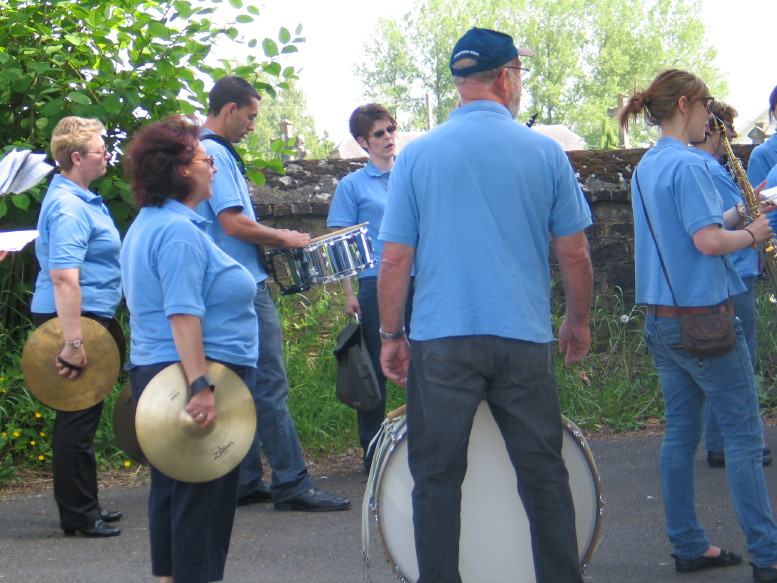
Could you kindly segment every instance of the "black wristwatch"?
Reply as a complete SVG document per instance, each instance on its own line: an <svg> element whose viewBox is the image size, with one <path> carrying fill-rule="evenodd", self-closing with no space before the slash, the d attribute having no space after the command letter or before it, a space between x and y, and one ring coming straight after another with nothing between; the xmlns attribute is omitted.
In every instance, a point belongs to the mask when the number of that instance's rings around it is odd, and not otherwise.
<svg viewBox="0 0 777 583"><path fill-rule="evenodd" d="M190 384L189 389L190 397L194 395L207 388L214 392L215 388L215 385L209 376L206 374L196 379Z"/></svg>

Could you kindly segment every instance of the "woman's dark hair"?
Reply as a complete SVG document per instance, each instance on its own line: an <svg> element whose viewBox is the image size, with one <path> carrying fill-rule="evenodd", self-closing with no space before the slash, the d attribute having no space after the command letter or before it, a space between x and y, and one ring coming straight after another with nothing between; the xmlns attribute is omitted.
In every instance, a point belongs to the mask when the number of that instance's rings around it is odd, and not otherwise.
<svg viewBox="0 0 777 583"><path fill-rule="evenodd" d="M168 197L178 201L184 201L191 193L195 185L194 179L181 175L179 169L190 164L195 156L201 128L196 116L173 115L162 121L145 126L136 131L129 145L124 162L125 169L131 177L131 188L133 192L135 204L139 207L152 206L161 206Z"/></svg>
<svg viewBox="0 0 777 583"><path fill-rule="evenodd" d="M777 109L777 87L776 85L770 96L769 101L769 120L776 118L775 113Z"/></svg>
<svg viewBox="0 0 777 583"><path fill-rule="evenodd" d="M684 95L690 103L708 96L708 90L706 85L700 78L693 74L679 69L668 69L659 73L647 89L635 92L622 112L619 120L621 127L628 127L630 116L634 121L641 112L649 126L658 126L672 115L678 106L678 100Z"/></svg>
<svg viewBox="0 0 777 583"><path fill-rule="evenodd" d="M366 139L374 123L381 120L386 120L396 127L397 123L396 120L386 108L379 104L371 103L356 108L352 113L349 120L349 130L356 141L360 136Z"/></svg>

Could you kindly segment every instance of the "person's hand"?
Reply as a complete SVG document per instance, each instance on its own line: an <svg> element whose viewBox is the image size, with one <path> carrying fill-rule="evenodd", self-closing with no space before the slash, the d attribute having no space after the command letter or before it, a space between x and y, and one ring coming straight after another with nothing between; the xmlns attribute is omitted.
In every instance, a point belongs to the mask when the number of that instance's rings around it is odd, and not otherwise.
<svg viewBox="0 0 777 583"><path fill-rule="evenodd" d="M6 256L7 256L9 252L7 251L0 251L0 261L4 260Z"/></svg>
<svg viewBox="0 0 777 583"><path fill-rule="evenodd" d="M357 299L354 294L350 294L345 296L345 300L344 304L345 310L346 315L352 318L359 317L357 318L361 319L361 311L359 303Z"/></svg>
<svg viewBox="0 0 777 583"><path fill-rule="evenodd" d="M410 357L410 345L405 337L395 340L382 340L382 347L380 357L381 366L385 376L399 386L406 387L407 375Z"/></svg>
<svg viewBox="0 0 777 583"><path fill-rule="evenodd" d="M310 242L311 239L309 234L287 229L281 229L277 231L283 241L283 247L292 248L299 248L307 246Z"/></svg>
<svg viewBox="0 0 777 583"><path fill-rule="evenodd" d="M765 180L752 190L756 198L759 202L758 204L760 213L763 214L767 214L777 209L777 204L771 199L762 199L760 194L765 188L767 184L767 180Z"/></svg>
<svg viewBox="0 0 777 583"><path fill-rule="evenodd" d="M572 325L569 320L565 318L559 330L559 351L565 354L565 366L569 366L583 359L589 353L591 344L591 333L588 325Z"/></svg>
<svg viewBox="0 0 777 583"><path fill-rule="evenodd" d="M83 344L77 348L66 344L55 360L55 366L58 374L68 379L72 380L78 377L82 370L87 364L87 358Z"/></svg>
<svg viewBox="0 0 777 583"><path fill-rule="evenodd" d="M215 405L215 395L210 389L206 388L193 395L184 409L190 415L194 422L198 423L200 429L203 429L216 419L217 415Z"/></svg>
<svg viewBox="0 0 777 583"><path fill-rule="evenodd" d="M766 215L761 215L745 227L753 236L756 244L765 241L774 237L774 233L771 228L769 221ZM754 243L752 247L756 247Z"/></svg>

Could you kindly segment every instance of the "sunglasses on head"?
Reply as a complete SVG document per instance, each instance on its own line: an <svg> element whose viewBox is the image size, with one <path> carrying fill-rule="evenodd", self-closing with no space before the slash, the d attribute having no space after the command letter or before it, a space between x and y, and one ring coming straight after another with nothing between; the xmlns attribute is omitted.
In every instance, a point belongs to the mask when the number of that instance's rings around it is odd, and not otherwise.
<svg viewBox="0 0 777 583"><path fill-rule="evenodd" d="M384 130L379 130L370 135L367 136L367 138L379 138L383 137L387 133L391 134L396 133L397 127L392 125L388 127Z"/></svg>

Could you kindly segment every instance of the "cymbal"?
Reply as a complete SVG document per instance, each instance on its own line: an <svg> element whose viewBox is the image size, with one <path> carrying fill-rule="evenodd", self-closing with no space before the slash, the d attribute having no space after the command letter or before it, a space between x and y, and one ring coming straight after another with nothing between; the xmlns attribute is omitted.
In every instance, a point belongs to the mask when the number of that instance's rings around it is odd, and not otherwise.
<svg viewBox="0 0 777 583"><path fill-rule="evenodd" d="M135 426L136 404L131 391L130 385L128 382L117 397L114 407L112 417L114 435L119 446L129 458L141 465L148 465L148 461L143 453L138 440Z"/></svg>
<svg viewBox="0 0 777 583"><path fill-rule="evenodd" d="M76 379L70 380L58 374L55 365L55 360L65 345L59 317L49 320L34 330L28 339L23 349L21 365L25 381L32 394L46 405L54 409L64 411L74 411L86 409L103 400L115 384L119 373L119 354L115 341L107 329L92 319L81 317L82 338L87 356L87 365Z"/></svg>
<svg viewBox="0 0 777 583"><path fill-rule="evenodd" d="M256 412L254 402L245 384L234 372L222 364L208 361L208 374L214 382L217 418L202 430L185 410L188 399L188 387L181 363L173 364L159 372L147 385L138 402L135 422L137 437L143 452L152 465L167 476L184 482L205 482L221 477L236 467L247 453L256 432Z"/></svg>
<svg viewBox="0 0 777 583"><path fill-rule="evenodd" d="M107 328L116 343L120 359L120 368L123 368L126 358L126 338L120 322L114 317L110 321Z"/></svg>

